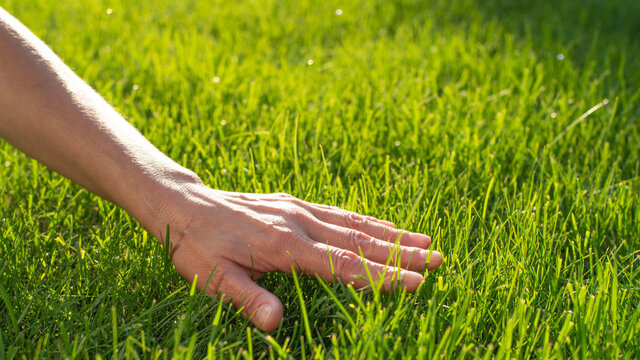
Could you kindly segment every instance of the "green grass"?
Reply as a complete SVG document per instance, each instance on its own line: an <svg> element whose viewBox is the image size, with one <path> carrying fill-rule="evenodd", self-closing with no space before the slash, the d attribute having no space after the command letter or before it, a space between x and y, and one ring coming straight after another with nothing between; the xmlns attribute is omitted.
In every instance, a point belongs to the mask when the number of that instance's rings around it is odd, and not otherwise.
<svg viewBox="0 0 640 360"><path fill-rule="evenodd" d="M297 1L274 0L206 1L36 1L4 0L1 5L24 22L164 152L199 174L211 187L237 191L268 192L285 191L309 201L331 204L396 222L408 230L429 233L446 260L415 293L358 292L342 284L324 284L310 277L270 274L260 283L282 299L286 315L279 329L269 335L256 330L232 308L195 291L174 270L159 244L123 211L76 186L4 143L0 144L0 218L0 359L97 357L328 358L636 358L640 356L640 71L640 3L634 0L506 1L443 0Z"/></svg>

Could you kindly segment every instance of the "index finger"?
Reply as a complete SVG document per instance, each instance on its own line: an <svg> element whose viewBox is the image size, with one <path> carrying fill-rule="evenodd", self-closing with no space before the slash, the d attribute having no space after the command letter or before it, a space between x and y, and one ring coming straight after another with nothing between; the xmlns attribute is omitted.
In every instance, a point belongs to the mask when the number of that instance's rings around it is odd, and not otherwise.
<svg viewBox="0 0 640 360"><path fill-rule="evenodd" d="M427 249L431 244L431 238L426 235L407 231L386 225L377 221L370 220L370 217L340 209L313 208L307 209L318 219L324 222L360 231L376 238L391 242L395 242L399 240L400 245Z"/></svg>

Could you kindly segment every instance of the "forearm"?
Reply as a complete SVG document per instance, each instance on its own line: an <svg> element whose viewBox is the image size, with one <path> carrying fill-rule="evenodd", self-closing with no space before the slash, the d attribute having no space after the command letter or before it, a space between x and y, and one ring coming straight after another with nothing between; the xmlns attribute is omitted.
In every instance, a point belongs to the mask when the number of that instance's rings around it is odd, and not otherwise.
<svg viewBox="0 0 640 360"><path fill-rule="evenodd" d="M15 146L65 176L95 193L123 207L157 236L165 225L161 215L164 199L181 191L181 185L199 181L196 175L172 161L152 145L93 90L69 69L51 50L25 27L0 8L0 135Z"/></svg>

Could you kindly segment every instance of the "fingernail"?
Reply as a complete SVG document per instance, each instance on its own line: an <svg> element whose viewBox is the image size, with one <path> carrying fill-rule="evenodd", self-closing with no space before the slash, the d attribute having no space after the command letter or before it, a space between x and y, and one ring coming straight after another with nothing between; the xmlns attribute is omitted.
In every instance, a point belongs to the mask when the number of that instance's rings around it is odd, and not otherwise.
<svg viewBox="0 0 640 360"><path fill-rule="evenodd" d="M268 320L272 309L271 305L267 304L262 304L258 309L255 316L258 323L261 325L265 324Z"/></svg>
<svg viewBox="0 0 640 360"><path fill-rule="evenodd" d="M427 243L426 245L428 248L431 244L432 242L432 240L429 236L425 235L424 234L426 242Z"/></svg>
<svg viewBox="0 0 640 360"><path fill-rule="evenodd" d="M435 269L441 265L443 261L443 257L442 256L439 252L435 251L434 251L432 252L431 253L431 257L428 266L428 270L432 270Z"/></svg>
<svg viewBox="0 0 640 360"><path fill-rule="evenodd" d="M419 244L424 247L428 247L430 246L432 241L430 237L426 235L417 233L413 233L411 234L413 239L418 241L422 244Z"/></svg>
<svg viewBox="0 0 640 360"><path fill-rule="evenodd" d="M402 276L403 283L403 287L408 291L415 291L423 280L424 280L424 277L420 274L413 272L405 272Z"/></svg>

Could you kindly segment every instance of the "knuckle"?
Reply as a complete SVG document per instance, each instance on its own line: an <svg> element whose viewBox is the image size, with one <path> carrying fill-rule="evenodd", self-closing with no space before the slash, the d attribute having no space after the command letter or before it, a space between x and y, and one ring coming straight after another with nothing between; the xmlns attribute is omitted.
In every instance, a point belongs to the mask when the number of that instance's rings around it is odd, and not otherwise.
<svg viewBox="0 0 640 360"><path fill-rule="evenodd" d="M225 297L221 290L221 286L225 278L224 274L224 270L221 265L217 262L211 270L211 274L202 273L202 277L198 277L198 282L202 281L202 285L206 285L208 293L212 295L221 299Z"/></svg>
<svg viewBox="0 0 640 360"><path fill-rule="evenodd" d="M346 234L347 242L348 246L352 249L356 250L365 247L372 242L371 241L370 237L363 233L357 230L347 230Z"/></svg>
<svg viewBox="0 0 640 360"><path fill-rule="evenodd" d="M300 208L296 206L289 206L284 209L285 213L290 216L297 219L302 217L304 215L304 211Z"/></svg>
<svg viewBox="0 0 640 360"><path fill-rule="evenodd" d="M294 209L298 209L301 211L306 211L308 207L309 204L303 200L300 199L292 195L284 193L278 193L277 196L279 200L283 201L286 205L283 206L288 207L290 207Z"/></svg>
<svg viewBox="0 0 640 360"><path fill-rule="evenodd" d="M365 219L365 218L358 214L351 212L343 210L342 212L342 216L344 219L347 227L354 229L358 229L358 230L366 228L368 224L368 220Z"/></svg>
<svg viewBox="0 0 640 360"><path fill-rule="evenodd" d="M374 223L374 222L365 218L362 218L362 221L360 221L358 228L359 229L363 231L368 230L371 228Z"/></svg>
<svg viewBox="0 0 640 360"><path fill-rule="evenodd" d="M244 312L249 316L254 315L250 313L245 309L250 309L255 308L255 303L257 305L260 294L255 291L245 291L240 298L233 299L233 305L239 308L241 307L244 308L243 312Z"/></svg>
<svg viewBox="0 0 640 360"><path fill-rule="evenodd" d="M352 277L353 274L359 274L358 268L360 264L360 258L352 252L347 250L341 249L337 249L331 253L332 259L333 264L336 275L344 280L347 280Z"/></svg>
<svg viewBox="0 0 640 360"><path fill-rule="evenodd" d="M306 221L310 220L312 216L310 212L303 208L299 206L293 205L294 206L289 206L284 209L285 214L290 218L291 218L298 221Z"/></svg>

